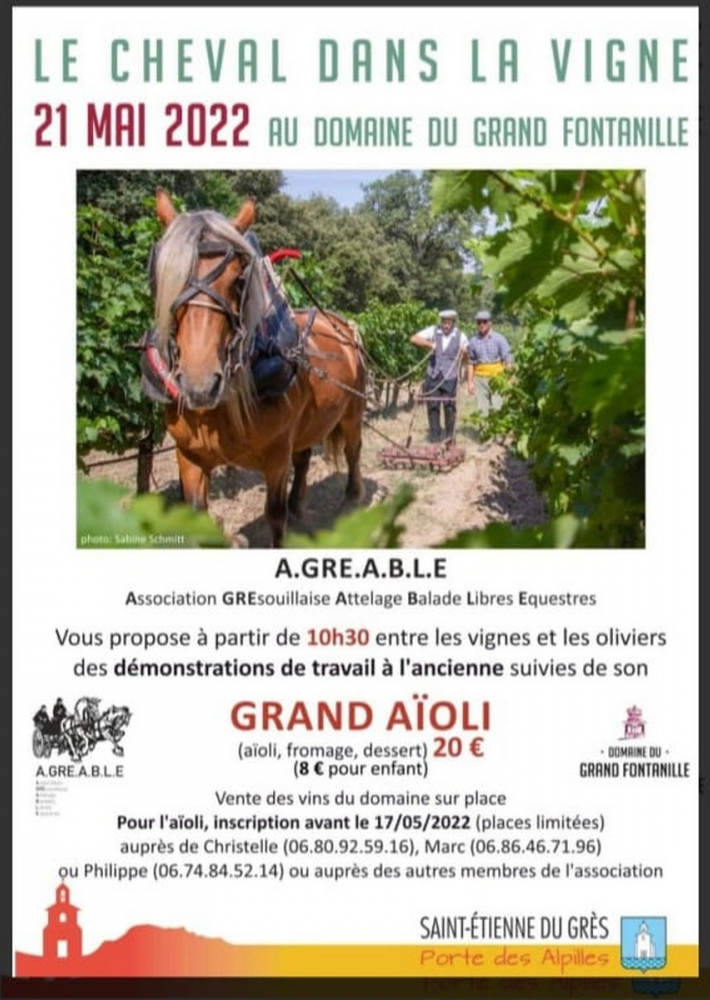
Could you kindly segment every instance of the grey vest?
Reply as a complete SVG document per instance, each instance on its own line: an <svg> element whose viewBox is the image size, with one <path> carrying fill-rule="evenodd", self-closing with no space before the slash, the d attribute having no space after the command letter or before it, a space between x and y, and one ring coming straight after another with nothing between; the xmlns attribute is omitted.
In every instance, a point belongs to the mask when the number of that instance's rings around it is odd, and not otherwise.
<svg viewBox="0 0 710 1000"><path fill-rule="evenodd" d="M434 335L434 346L428 362L428 373L430 377L445 380L455 379L458 375L458 362L462 341L462 335L458 327L453 328L447 346L443 347L443 330L437 326Z"/></svg>

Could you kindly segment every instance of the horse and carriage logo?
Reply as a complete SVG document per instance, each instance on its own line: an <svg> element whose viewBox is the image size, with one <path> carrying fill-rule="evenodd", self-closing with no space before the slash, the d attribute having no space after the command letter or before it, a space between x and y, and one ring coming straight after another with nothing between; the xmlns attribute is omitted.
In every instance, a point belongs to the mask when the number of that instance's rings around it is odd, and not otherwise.
<svg viewBox="0 0 710 1000"><path fill-rule="evenodd" d="M99 742L106 741L111 743L113 753L122 757L125 751L120 745L131 717L129 707L112 705L104 710L99 709L101 698L84 696L76 701L73 713L68 711L61 697L57 698L50 717L45 704L33 716L34 728L32 746L35 757L50 757L55 749L58 754L68 753L72 761L77 762L93 751Z"/></svg>

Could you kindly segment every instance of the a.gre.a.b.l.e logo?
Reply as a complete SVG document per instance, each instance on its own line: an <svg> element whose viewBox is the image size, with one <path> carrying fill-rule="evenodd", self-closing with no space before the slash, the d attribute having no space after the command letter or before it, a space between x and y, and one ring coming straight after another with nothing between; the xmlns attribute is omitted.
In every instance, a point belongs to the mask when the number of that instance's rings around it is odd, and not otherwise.
<svg viewBox="0 0 710 1000"><path fill-rule="evenodd" d="M67 753L73 763L79 763L103 741L110 743L114 755L123 756L125 751L120 745L132 716L128 707L112 705L102 710L99 706L101 698L85 696L76 701L73 712L69 712L61 697L56 698L51 717L44 703L33 716L34 730L32 736L32 748L35 758L50 758L55 751L60 756Z"/></svg>

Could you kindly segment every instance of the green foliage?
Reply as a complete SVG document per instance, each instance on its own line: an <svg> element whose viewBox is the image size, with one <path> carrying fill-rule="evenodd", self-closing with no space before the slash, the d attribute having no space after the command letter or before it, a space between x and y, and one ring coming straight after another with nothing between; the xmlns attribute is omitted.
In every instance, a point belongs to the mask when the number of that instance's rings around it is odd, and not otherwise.
<svg viewBox="0 0 710 1000"><path fill-rule="evenodd" d="M433 183L435 206L442 211L463 205L490 209L500 225L495 233L478 237L471 245L481 263L482 274L494 280L508 309L534 305L537 319L544 315L569 323L595 315L610 329L625 328L629 299L635 299L637 312L642 314L645 289L645 193L643 173L636 171L524 171L502 172L451 171L438 174Z"/></svg>
<svg viewBox="0 0 710 1000"><path fill-rule="evenodd" d="M148 171L144 170L96 171L88 170L77 173L77 201L80 206L90 206L101 209L122 223L132 223L145 216L146 198L154 195L156 187L162 187L181 200L188 210L210 208L231 216L246 197L254 197L261 202L273 196L283 184L283 173L277 170L255 170L229 171L204 170Z"/></svg>
<svg viewBox="0 0 710 1000"><path fill-rule="evenodd" d="M400 170L383 179L366 186L362 203L354 211L358 218L372 222L383 233L388 249L388 268L399 291L397 301L420 300L432 309L456 308L463 323L470 321L477 306L471 296L471 280L476 271L477 261L469 246L472 235L483 228L480 216L472 206L452 212L441 211L437 214L432 211L432 173L425 171L418 175L410 171Z"/></svg>
<svg viewBox="0 0 710 1000"><path fill-rule="evenodd" d="M196 511L188 505L180 504L167 507L163 498L154 494L144 494L131 500L126 489L110 481L79 476L77 484L77 545L81 548L167 548L228 547L228 542L218 525L204 511Z"/></svg>
<svg viewBox="0 0 710 1000"><path fill-rule="evenodd" d="M492 381L503 390L505 406L486 420L483 435L514 433L520 455L532 461L533 479L544 494L552 517L571 516L576 519L575 547L639 547L645 543L645 352L644 329L645 277L645 195L643 174L635 171L549 172L516 171L512 172L451 172L439 175L434 183L436 205L450 210L457 206L490 207L499 222L497 230L474 243L484 276L494 282L507 310L516 310L525 328L515 347L515 371Z"/></svg>
<svg viewBox="0 0 710 1000"><path fill-rule="evenodd" d="M266 253L283 245L296 248L317 261L321 276L330 298L322 304L341 312L358 312L373 298L396 302L402 298L402 291L391 274L391 249L386 242L380 228L373 220L356 216L347 209L341 208L333 199L317 196L307 200L291 201L282 195L260 207L255 228Z"/></svg>
<svg viewBox="0 0 710 1000"><path fill-rule="evenodd" d="M485 529L461 532L434 548L475 548L479 549L496 548L568 548L572 547L584 525L572 515L564 515L536 528L517 529L508 524L496 523L488 525Z"/></svg>
<svg viewBox="0 0 710 1000"><path fill-rule="evenodd" d="M282 247L296 248L312 258L320 272L316 292L324 295L323 305L345 314L365 311L373 301L392 304L420 300L431 308L457 307L465 321L480 303L470 295L476 262L467 243L480 226L474 209L435 216L431 203L431 174L399 171L382 181L363 186L363 201L352 210L340 207L334 199L314 193L309 199L291 199L286 188L281 170L242 170L108 171L80 171L77 176L77 200L80 207L100 209L119 225L129 226L153 214L153 197L157 186L162 186L187 209L211 208L231 217L246 196L257 198L257 217L254 229L266 253Z"/></svg>
<svg viewBox="0 0 710 1000"><path fill-rule="evenodd" d="M356 315L355 320L360 330L369 361L375 374L395 379L416 368L417 374L413 373L412 378L422 377L427 353L409 343L411 336L418 331L437 322L438 314L418 301L413 301L389 306L375 303L366 311Z"/></svg>
<svg viewBox="0 0 710 1000"><path fill-rule="evenodd" d="M505 409L490 422L492 431L517 427L519 453L533 460L533 478L546 497L552 515L572 512L586 522L578 540L579 545L621 547L643 545L645 494L644 343L641 331L614 333L563 334L548 323L542 323L528 333L518 351L517 381L510 391Z"/></svg>
<svg viewBox="0 0 710 1000"><path fill-rule="evenodd" d="M292 548L354 549L369 548L400 548L404 527L400 522L401 515L415 499L415 491L409 483L401 485L389 500L364 510L358 510L339 518L333 529L316 533L314 537L295 534L287 535L286 546ZM564 515L538 528L516 529L507 524L492 524L482 530L460 532L434 549L465 548L570 548L585 525L572 515Z"/></svg>
<svg viewBox="0 0 710 1000"><path fill-rule="evenodd" d="M88 451L96 448L117 454L137 445L138 441L161 424L161 411L147 400L140 391L139 354L129 346L136 344L151 322L152 309L146 267L151 246L157 237L157 223L147 215L133 223L123 223L101 209L84 206L78 209L77 224L78 237L76 282L77 290L77 449L79 466Z"/></svg>
<svg viewBox="0 0 710 1000"><path fill-rule="evenodd" d="M414 492L410 484L403 484L389 500L369 508L356 510L339 518L333 529L318 532L314 537L296 534L286 535L286 546L290 548L306 548L327 549L338 548L355 549L372 548L379 549L399 547L404 528L398 521L398 517L414 500Z"/></svg>
<svg viewBox="0 0 710 1000"><path fill-rule="evenodd" d="M309 308L315 304L323 305L332 301L334 297L332 280L326 270L311 251L303 252L300 260L285 260L275 265L275 269L282 278L290 304L295 308Z"/></svg>

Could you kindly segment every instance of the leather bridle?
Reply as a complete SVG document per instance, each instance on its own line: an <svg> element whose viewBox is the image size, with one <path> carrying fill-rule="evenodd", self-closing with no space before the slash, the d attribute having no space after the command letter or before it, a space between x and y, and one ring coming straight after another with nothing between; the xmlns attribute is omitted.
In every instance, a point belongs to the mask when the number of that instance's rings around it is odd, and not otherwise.
<svg viewBox="0 0 710 1000"><path fill-rule="evenodd" d="M197 254L200 259L216 257L221 258L215 267L201 278L194 274L190 277L186 286L170 307L173 317L184 307L195 307L210 308L226 316L232 334L225 348L221 351L224 377L228 380L246 360L241 349L245 340L245 332L241 312L241 304L244 299L244 287L240 291L238 310L211 286L218 279L233 260L241 258L251 259L227 241L200 240L197 246ZM168 367L171 374L175 371L179 357L179 347L175 335L172 331L168 338ZM155 247L149 262L151 285L155 287ZM248 264L237 281L243 286L248 283ZM194 301L197 295L205 295L210 301Z"/></svg>

